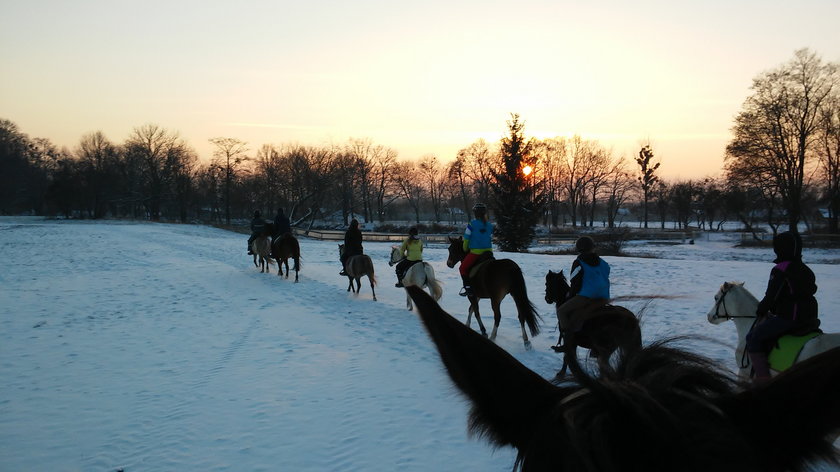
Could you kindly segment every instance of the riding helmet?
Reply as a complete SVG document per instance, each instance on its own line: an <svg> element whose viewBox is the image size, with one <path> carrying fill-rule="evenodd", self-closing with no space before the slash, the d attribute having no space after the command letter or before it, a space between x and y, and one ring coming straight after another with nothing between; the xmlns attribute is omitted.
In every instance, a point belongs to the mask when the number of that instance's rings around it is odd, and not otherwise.
<svg viewBox="0 0 840 472"><path fill-rule="evenodd" d="M593 250L595 245L594 241L591 237L587 236L583 236L578 238L576 242L575 246L578 252L589 252Z"/></svg>
<svg viewBox="0 0 840 472"><path fill-rule="evenodd" d="M474 213L478 216L487 214L486 213L487 208L484 203L478 202L479 203L475 203L472 209Z"/></svg>
<svg viewBox="0 0 840 472"><path fill-rule="evenodd" d="M788 231L777 234L773 240L773 247L777 258L774 262L790 261L800 259L802 255L802 243L801 236L797 233Z"/></svg>
<svg viewBox="0 0 840 472"><path fill-rule="evenodd" d="M414 236L418 235L418 229L415 227L411 227L408 232L408 233L410 236Z"/></svg>
<svg viewBox="0 0 840 472"><path fill-rule="evenodd" d="M261 212L258 210L257 209L254 213L254 217L257 218L261 216Z"/></svg>

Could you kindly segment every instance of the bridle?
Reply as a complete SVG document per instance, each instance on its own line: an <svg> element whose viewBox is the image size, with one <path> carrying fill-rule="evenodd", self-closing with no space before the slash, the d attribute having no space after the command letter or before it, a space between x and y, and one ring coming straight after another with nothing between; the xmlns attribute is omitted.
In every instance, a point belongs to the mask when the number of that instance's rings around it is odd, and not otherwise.
<svg viewBox="0 0 840 472"><path fill-rule="evenodd" d="M739 318L753 319L753 327L758 320L757 316L753 315L730 315L726 307L725 299L730 290L728 287L721 291L721 294L715 304L715 312L711 319L718 319L731 320ZM743 369L750 367L750 360L745 349L740 359L739 367ZM723 309L723 315L720 314L721 306ZM750 330L752 330L751 326Z"/></svg>
<svg viewBox="0 0 840 472"><path fill-rule="evenodd" d="M713 316L712 314L712 319L719 319L730 320L740 318L747 318L754 319L757 317L754 315L732 315L728 313L726 306L725 299L730 290L729 289L721 290L721 295L715 303L715 312ZM722 307L723 309L723 314L719 314Z"/></svg>

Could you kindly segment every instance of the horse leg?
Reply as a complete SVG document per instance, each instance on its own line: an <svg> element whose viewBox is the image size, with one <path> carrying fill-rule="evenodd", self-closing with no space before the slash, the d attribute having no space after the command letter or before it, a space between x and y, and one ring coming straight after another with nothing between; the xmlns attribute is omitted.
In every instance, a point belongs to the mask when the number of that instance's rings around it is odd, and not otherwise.
<svg viewBox="0 0 840 472"><path fill-rule="evenodd" d="M498 328L500 324L501 317L500 306L501 300L496 300L494 297L491 301L491 307L493 311L494 317L494 323L492 332L490 336L490 340L495 340L497 333ZM523 330L524 333L524 327Z"/></svg>
<svg viewBox="0 0 840 472"><path fill-rule="evenodd" d="M353 279L352 277L348 275L349 284L347 290L347 292L349 292L354 288L353 285ZM355 294L355 289L354 292Z"/></svg>
<svg viewBox="0 0 840 472"><path fill-rule="evenodd" d="M469 311L468 320L467 326L469 326L469 315L475 314L475 318L480 328L481 334L487 338L487 332L485 327L480 317L479 306L479 302L477 298L469 297L471 303Z"/></svg>
<svg viewBox="0 0 840 472"><path fill-rule="evenodd" d="M374 282L373 284L373 279L369 274L368 276L369 280L371 289L372 290L373 300L376 301L377 301L375 293Z"/></svg>
<svg viewBox="0 0 840 472"><path fill-rule="evenodd" d="M412 304L412 302L407 290L404 289L406 293L406 305L408 310L411 311L413 307Z"/></svg>

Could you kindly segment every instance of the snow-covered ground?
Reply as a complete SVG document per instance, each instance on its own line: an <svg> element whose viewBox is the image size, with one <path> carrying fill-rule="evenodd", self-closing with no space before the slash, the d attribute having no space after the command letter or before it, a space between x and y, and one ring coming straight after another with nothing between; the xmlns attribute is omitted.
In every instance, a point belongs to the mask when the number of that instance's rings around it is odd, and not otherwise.
<svg viewBox="0 0 840 472"><path fill-rule="evenodd" d="M467 406L451 384L417 317L405 309L405 291L393 287L395 276L387 261L391 244L366 242L365 251L373 258L379 281L375 303L365 282L358 297L346 293L347 279L338 275L337 244L303 238L300 284L259 272L245 253L245 236L203 226L115 222L46 221L34 218L1 218L0 223L0 437L0 470L17 471L129 471L196 470L383 471L510 470L516 453L511 449L494 450L481 440L466 437ZM677 295L652 301L643 312L642 324L645 341L676 335L704 336L720 342L698 339L690 346L734 369L735 329L730 322L715 327L705 321L714 294L724 281L745 281L748 289L760 296L772 266L770 249L736 249L723 235L699 237L693 245L629 245L628 250L661 258L607 258L612 267L612 295ZM544 377L552 377L562 360L548 348L557 340L553 308L543 302L545 272L569 268L574 256L496 253L514 260L524 269L529 296L543 316L544 330L530 351L524 350L512 300L505 300L498 344ZM824 330L840 332L840 250L805 251L820 287L818 295ZM466 319L467 301L456 294L461 283L456 270L445 267L446 248L432 245L424 253L445 286L441 305L456 317ZM493 318L487 301L481 305L486 324ZM641 301L623 304L635 312L646 304Z"/></svg>

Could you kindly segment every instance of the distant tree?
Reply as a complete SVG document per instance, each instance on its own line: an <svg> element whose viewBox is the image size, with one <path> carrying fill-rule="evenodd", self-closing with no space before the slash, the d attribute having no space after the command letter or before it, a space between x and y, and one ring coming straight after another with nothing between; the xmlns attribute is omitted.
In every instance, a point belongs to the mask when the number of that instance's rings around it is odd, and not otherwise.
<svg viewBox="0 0 840 472"><path fill-rule="evenodd" d="M402 195L407 201L414 213L416 223L420 224L420 216L421 204L426 195L426 185L424 185L424 180L416 162L412 161L403 161L396 164L395 181Z"/></svg>
<svg viewBox="0 0 840 472"><path fill-rule="evenodd" d="M442 218L443 200L447 181L444 170L436 156L429 154L422 157L419 162L417 168L425 183L426 188L425 193L428 197L431 203L436 222L440 222Z"/></svg>
<svg viewBox="0 0 840 472"><path fill-rule="evenodd" d="M82 191L90 216L94 218L101 218L105 216L111 200L117 198L119 186L118 162L121 157L119 149L107 139L101 131L85 134L81 139L75 153L80 165L80 170L83 180L83 186Z"/></svg>
<svg viewBox="0 0 840 472"><path fill-rule="evenodd" d="M636 162L639 166L640 170L640 174L637 179L641 187L643 202L643 214L644 228L648 228L648 203L650 199L650 195L656 184L660 179L655 173L662 163L653 163L654 154L650 144L644 144L639 152L639 156L636 158Z"/></svg>
<svg viewBox="0 0 840 472"><path fill-rule="evenodd" d="M840 218L840 91L836 87L830 98L826 100L825 105L821 112L817 143L815 148L820 168L828 210L828 225L830 233L836 233L840 232L838 225Z"/></svg>
<svg viewBox="0 0 840 472"><path fill-rule="evenodd" d="M226 224L230 225L231 207L231 192L237 172L243 163L248 159L245 153L248 152L247 143L235 138L217 137L208 140L216 147L213 154L214 163L222 169L223 173L223 177L225 212L225 220Z"/></svg>
<svg viewBox="0 0 840 472"><path fill-rule="evenodd" d="M655 201L660 220L661 229L665 229L669 209L671 205L670 198L670 186L664 182L659 181L653 190L653 197Z"/></svg>
<svg viewBox="0 0 840 472"><path fill-rule="evenodd" d="M776 69L761 74L753 80L752 93L745 101L732 129L734 136L727 147L726 163L728 172L752 173L773 184L786 212L789 229L795 232L802 217L802 205L803 189L807 182L809 159L813 154L819 129L822 109L828 103L833 91L838 85L838 64L825 63L814 53L806 49L796 51L792 60Z"/></svg>
<svg viewBox="0 0 840 472"><path fill-rule="evenodd" d="M623 157L614 162L612 166L606 174L605 183L607 196L606 201L607 227L611 228L615 228L616 218L619 210L629 197L633 186L633 180L626 168L626 162Z"/></svg>
<svg viewBox="0 0 840 472"><path fill-rule="evenodd" d="M691 180L675 182L671 187L670 199L676 214L676 220L681 229L688 229L691 220L695 215L693 208L694 199L696 192L696 184Z"/></svg>
<svg viewBox="0 0 840 472"><path fill-rule="evenodd" d="M494 180L491 184L492 198L489 206L493 211L496 222L495 239L501 250L519 252L527 250L535 235L535 228L540 216L540 212L544 203L544 195L537 192L540 187L528 181L522 169L527 165L535 166L531 142L526 141L524 134L524 123L520 121L518 114L511 114L511 120L507 122L509 135L501 140L500 151L500 170L493 172Z"/></svg>
<svg viewBox="0 0 840 472"><path fill-rule="evenodd" d="M29 194L29 187L28 182L43 172L38 168L30 157L32 142L26 134L19 130L18 126L10 120L0 119L0 214L12 214L31 210Z"/></svg>
<svg viewBox="0 0 840 472"><path fill-rule="evenodd" d="M725 221L724 191L718 178L706 177L697 188L697 202L699 206L701 218L700 223L702 228L706 223L710 231L719 230ZM714 223L716 219L720 219L716 228Z"/></svg>

